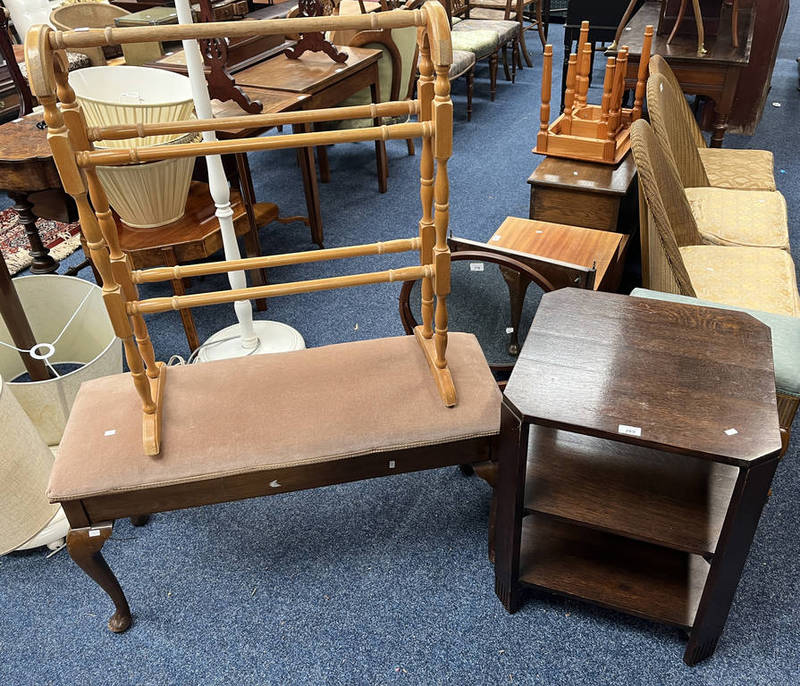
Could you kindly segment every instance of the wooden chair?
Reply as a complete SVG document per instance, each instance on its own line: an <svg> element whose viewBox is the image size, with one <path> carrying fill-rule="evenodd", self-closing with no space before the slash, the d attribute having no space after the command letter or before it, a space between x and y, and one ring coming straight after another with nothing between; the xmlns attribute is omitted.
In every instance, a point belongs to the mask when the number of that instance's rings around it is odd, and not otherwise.
<svg viewBox="0 0 800 686"><path fill-rule="evenodd" d="M380 102L393 101L410 101L413 93L418 53L415 26L398 29L384 29L360 31L354 34L347 43L351 47L361 47L381 50L383 54L379 62L380 80ZM386 192L388 187L388 164L386 158L376 152L379 192ZM374 126L373 120L369 118L357 120L345 120L330 123L325 127L340 130ZM317 147L321 182L327 182L331 179L326 146ZM364 105L372 102L370 88L366 88L342 102L341 107ZM399 118L384 118L383 123L397 123L408 120L407 115ZM415 151L412 138L406 140L409 155L413 155Z"/></svg>
<svg viewBox="0 0 800 686"><path fill-rule="evenodd" d="M93 28L100 28L113 26L116 18L130 14L126 9L103 3L88 2L62 6L53 10L50 15L50 23L56 28L63 31L88 27ZM106 49L91 47L75 51L80 52L88 56L93 66L101 66L106 64L107 58L120 56L122 54L120 49L112 47Z"/></svg>
<svg viewBox="0 0 800 686"><path fill-rule="evenodd" d="M449 331L461 331L475 334L492 370L496 375L507 377L516 362L520 340L524 340L541 294L556 289L553 283L534 267L517 259L514 253L475 242L451 238L448 242L451 248L453 294L451 294ZM420 291L420 280L404 282L399 297L399 311L402 324L407 334L411 334L418 325L419 307L412 306L412 295ZM530 284L534 284L539 291L526 298Z"/></svg>
<svg viewBox="0 0 800 686"><path fill-rule="evenodd" d="M660 55L654 55L650 62L650 73L662 77L667 83L663 98L672 101L669 106L671 115L677 119L670 124L683 130L684 146L692 145L698 152L691 157L699 156L700 161L699 168L695 159L693 176L687 159L675 159L685 185L708 185L719 188L728 188L742 190L757 190L776 191L776 185L774 175L774 157L771 151L709 148L701 130L683 94L680 83L664 57ZM701 182L688 183L700 178ZM686 137L690 139L690 143L685 142Z"/></svg>
<svg viewBox="0 0 800 686"><path fill-rule="evenodd" d="M800 295L797 288L795 264L787 251L775 248L757 247L733 247L704 244L689 203L685 196L675 164L647 122L639 119L632 127L632 149L638 170L643 209L648 221L642 228L642 269L644 286L653 290L695 297L721 304L792 317L800 317ZM800 399L779 394L778 401L782 434L787 442L789 429Z"/></svg>
<svg viewBox="0 0 800 686"><path fill-rule="evenodd" d="M370 16L283 19L270 21L57 32L41 26L27 36L26 51L34 92L44 107L53 152L64 187L75 198L94 261L102 275L105 300L113 326L123 343L131 375L109 376L82 387L75 403L48 489L49 500L62 503L71 527L66 544L72 557L108 594L116 606L108 628L124 632L131 624L131 612L121 587L100 554L116 518L259 496L415 470L487 460L500 427L500 393L474 336L447 333L450 256L447 240L449 189L446 166L452 150L452 104L449 97L450 38L448 18L439 2L428 2L420 10L384 12ZM364 245L184 266L135 270L124 253L95 166L173 158L420 136L420 188L422 211L418 236ZM132 41L212 38L250 34L279 35L315 30L403 28L417 26L420 74L417 100L275 114L88 129L69 82L61 50ZM258 355L213 363L168 368L157 361L144 318L148 314L248 299L422 278L422 323L411 336L357 342L281 354ZM232 271L410 251L419 254L420 265L368 273L192 295L139 300L137 284ZM93 150L91 141L155 135L404 115L417 114L419 121L365 128L162 146ZM261 421L248 408L259 412L270 405L270 421Z"/></svg>
<svg viewBox="0 0 800 686"><path fill-rule="evenodd" d="M680 93L674 91L669 81L655 72L648 80L647 89L648 106L653 128L663 147L675 164L698 227L704 242L725 245L772 247L790 250L786 200L779 192L762 190L741 190L711 187L708 177L690 128L686 126L682 111L685 101Z"/></svg>
<svg viewBox="0 0 800 686"><path fill-rule="evenodd" d="M507 21L509 20L518 21L520 25L519 42L520 40L521 55L529 67L533 66L524 36L527 31L537 31L543 49L546 42L541 0L519 0L516 4L511 6L504 0L470 0L469 18L478 19L501 20Z"/></svg>
<svg viewBox="0 0 800 686"><path fill-rule="evenodd" d="M495 21L491 23L485 20L464 19L463 15L467 12L467 0L444 0L453 29L453 50L473 53L477 61L488 60L490 71L490 99L494 102L496 95L497 73L500 52L502 49L504 67L506 79L513 81L518 60L519 40L519 23L510 21ZM514 49L513 75L508 68L508 47L511 43ZM509 5L517 0L506 0Z"/></svg>

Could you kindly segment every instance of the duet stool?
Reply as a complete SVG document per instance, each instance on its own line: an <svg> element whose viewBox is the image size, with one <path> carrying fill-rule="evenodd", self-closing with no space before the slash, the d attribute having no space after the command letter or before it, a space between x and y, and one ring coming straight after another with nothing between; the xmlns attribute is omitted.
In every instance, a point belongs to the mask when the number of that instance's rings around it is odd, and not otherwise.
<svg viewBox="0 0 800 686"><path fill-rule="evenodd" d="M107 592L117 606L108 628L119 633L131 625L131 614L121 587L100 554L115 519L329 485L380 476L487 460L500 426L501 395L475 336L454 332L448 338L447 361L460 398L454 408L444 407L418 342L410 336L347 343L297 351L169 368L163 411L164 418L161 451L155 458L142 455L141 402L127 374L106 377L84 384L78 393L51 476L47 495L52 502L61 503L69 520L68 551L77 564Z"/></svg>

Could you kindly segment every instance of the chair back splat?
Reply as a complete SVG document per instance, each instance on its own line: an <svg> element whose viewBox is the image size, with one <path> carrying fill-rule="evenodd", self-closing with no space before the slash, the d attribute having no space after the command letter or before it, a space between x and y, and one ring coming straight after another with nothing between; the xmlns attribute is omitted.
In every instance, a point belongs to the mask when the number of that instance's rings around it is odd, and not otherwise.
<svg viewBox="0 0 800 686"><path fill-rule="evenodd" d="M167 367L156 359L143 315L200 306L376 283L422 279L422 323L414 332L434 377L442 402L449 407L456 405L456 393L447 363L447 296L450 290L450 253L447 241L449 214L449 185L446 166L452 150L452 107L448 74L452 59L449 22L442 4L432 1L413 11L398 10L366 15L299 18L252 22L213 22L198 24L58 31L42 25L31 28L25 40L26 62L33 92L43 106L53 156L65 191L74 198L92 261L102 277L104 300L116 334L122 339L131 375L142 405L144 453L153 456L160 452L162 398ZM364 245L176 267L133 270L129 258L120 249L116 226L96 167L205 155L422 137L420 188L422 211L418 236ZM418 99L288 113L89 128L69 82L65 50L132 43L295 33L334 30L376 30L417 26L419 65ZM419 251L420 265L383 271L198 294L139 300L137 284L197 275L405 251ZM127 139L155 135L208 131L416 114L417 121L364 128L210 142L94 150L93 141Z"/></svg>

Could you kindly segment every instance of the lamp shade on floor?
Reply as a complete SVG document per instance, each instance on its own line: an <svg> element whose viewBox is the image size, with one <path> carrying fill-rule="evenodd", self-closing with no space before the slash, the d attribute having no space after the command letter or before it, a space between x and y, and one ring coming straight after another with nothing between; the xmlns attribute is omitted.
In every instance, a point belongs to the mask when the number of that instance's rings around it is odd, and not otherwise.
<svg viewBox="0 0 800 686"><path fill-rule="evenodd" d="M90 379L122 372L122 343L116 338L102 299L102 290L97 286L78 278L56 275L39 275L14 279L16 291L37 343L50 345L54 349L46 361L62 375L45 381L27 382L16 380L26 372L20 353L6 345L13 342L4 322L0 319L0 356L0 373L5 379L6 390L14 395L47 445L57 445L60 441L73 401L81 384ZM36 352L47 354L50 348L41 345ZM69 365L67 372L63 365Z"/></svg>
<svg viewBox="0 0 800 686"><path fill-rule="evenodd" d="M53 460L52 454L12 392L0 376L0 428L2 435L0 442L0 554L4 554L18 547L36 535L58 512L59 506L48 502L45 493Z"/></svg>

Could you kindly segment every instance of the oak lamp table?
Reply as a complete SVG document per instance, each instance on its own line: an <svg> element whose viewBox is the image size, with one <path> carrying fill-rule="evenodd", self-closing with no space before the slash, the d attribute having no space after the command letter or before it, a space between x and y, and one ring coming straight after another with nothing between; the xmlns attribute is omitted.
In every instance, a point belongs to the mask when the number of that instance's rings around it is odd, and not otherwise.
<svg viewBox="0 0 800 686"><path fill-rule="evenodd" d="M495 591L509 612L517 610L524 587L547 590L682 628L690 633L683 660L691 666L712 655L724 626L781 451L770 329L745 313L564 288L544 295L505 392L498 460Z"/></svg>
<svg viewBox="0 0 800 686"><path fill-rule="evenodd" d="M13 208L19 215L19 221L24 229L30 245L33 261L30 269L32 274L44 274L56 271L59 265L42 243L36 227L36 217L29 196L36 192L62 188L47 140L46 130L39 129L36 125L44 120L41 114L34 113L0 126L0 189L5 190L14 203Z"/></svg>
<svg viewBox="0 0 800 686"><path fill-rule="evenodd" d="M635 165L632 157L629 153L617 166L551 157L545 157L527 180L530 187L530 206L529 217L532 219L635 235L638 229L638 203Z"/></svg>

